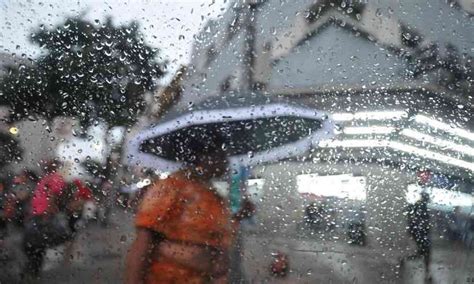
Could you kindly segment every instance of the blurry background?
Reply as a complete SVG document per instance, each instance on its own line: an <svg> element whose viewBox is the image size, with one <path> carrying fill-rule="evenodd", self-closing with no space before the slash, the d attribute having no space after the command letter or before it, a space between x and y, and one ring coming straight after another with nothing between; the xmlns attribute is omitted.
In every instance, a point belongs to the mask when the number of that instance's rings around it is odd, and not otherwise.
<svg viewBox="0 0 474 284"><path fill-rule="evenodd" d="M407 233L407 205L415 203L423 189L431 194L433 253L432 269L435 283L465 282L472 278L474 225L473 207L474 135L473 110L474 2L469 0L389 0L381 1L303 0L152 1L148 0L118 1L6 1L1 1L0 50L0 73L3 89L0 97L2 121L1 131L17 142L23 152L4 167L4 179L26 167L40 172L39 160L58 157L63 161L69 178L94 179L94 175L86 171L85 163L91 160L105 166L110 159L117 161L116 190L129 190L138 178L140 167L127 164L123 153L128 141L149 124L161 122L166 113L190 111L201 102L236 96L245 101L251 94L264 97L283 97L309 108L326 112L338 125L337 135L304 154L250 168L245 188L256 207L255 219L244 227L242 274L249 282L311 283L317 281L376 283L380 282L423 283L421 263L413 262L404 270L400 270L400 259L414 251L415 244ZM28 77L13 77L48 62L39 60L55 47L31 43L29 39L36 31L68 30L67 18L84 20L96 28L111 25L127 31L117 38L127 39L128 29L137 31L131 53L144 43L155 53L146 62L156 63L156 70L149 70L148 85L138 83L136 88L126 89L126 100L121 101L121 77L114 74L123 67L101 71L98 82L111 87L110 99L79 103L71 99L74 94L95 92L83 87L79 70L71 72L74 88L56 96L65 112L52 113L36 104L23 104L25 100L40 102L49 93L35 93L12 82L31 82ZM92 276L111 282L119 277L112 271L122 265L123 254L133 235L131 213L120 208L111 217L118 226L107 228L105 233L94 227L88 231L98 241L92 245L84 235L77 248L80 258L63 276L58 265L49 264L45 278L58 282ZM292 273L285 279L271 278L268 268L272 251L281 250L290 255ZM320 228L307 227L304 220L308 207L313 205L325 211ZM65 54L80 63L82 54L68 47ZM118 104L121 120L107 108ZM226 194L229 181L220 181L221 192ZM363 234L364 242L354 241L354 233ZM70 79L66 72L58 77L68 84ZM420 185L419 174L425 172L429 175ZM25 94L20 101L12 99L18 93ZM97 257L98 247L108 250ZM97 46L105 46L99 36Z"/></svg>

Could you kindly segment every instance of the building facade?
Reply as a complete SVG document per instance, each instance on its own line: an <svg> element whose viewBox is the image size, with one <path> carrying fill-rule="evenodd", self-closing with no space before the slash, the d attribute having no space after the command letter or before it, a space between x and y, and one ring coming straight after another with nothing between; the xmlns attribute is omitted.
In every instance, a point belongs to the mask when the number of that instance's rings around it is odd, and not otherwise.
<svg viewBox="0 0 474 284"><path fill-rule="evenodd" d="M402 211L406 206L407 187L416 183L416 172L427 169L462 181L462 191L471 195L474 168L473 75L474 18L468 1L323 1L307 0L293 1L276 0L232 1L224 15L218 20L210 21L196 39L192 59L181 82L182 92L172 110L183 110L202 101L225 96L233 91L256 93L263 96L287 96L310 108L326 111L342 128L335 140L325 141L306 155L254 169L255 176L267 180L261 205L262 223L269 231L292 232L301 216L305 200L298 195L296 177L303 174L332 175L346 174L367 177L367 216L370 238L376 246L405 249L409 241L405 233L406 221ZM275 206L285 209L281 214L273 214ZM281 226L282 215L286 220L286 225Z"/></svg>

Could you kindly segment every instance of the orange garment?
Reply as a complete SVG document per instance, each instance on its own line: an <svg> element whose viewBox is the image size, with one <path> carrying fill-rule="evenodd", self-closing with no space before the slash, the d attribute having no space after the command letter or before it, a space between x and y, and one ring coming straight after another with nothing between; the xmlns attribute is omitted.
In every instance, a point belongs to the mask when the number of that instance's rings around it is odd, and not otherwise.
<svg viewBox="0 0 474 284"><path fill-rule="evenodd" d="M231 216L226 202L210 189L198 181L188 179L181 173L177 173L163 180L159 180L149 187L145 194L139 207L136 218L136 226L149 229L162 234L169 241L181 241L193 244L210 246L222 249L230 249L232 234ZM187 267L172 262L172 260L161 259L153 261L146 277L146 283L205 283L209 281L209 277Z"/></svg>

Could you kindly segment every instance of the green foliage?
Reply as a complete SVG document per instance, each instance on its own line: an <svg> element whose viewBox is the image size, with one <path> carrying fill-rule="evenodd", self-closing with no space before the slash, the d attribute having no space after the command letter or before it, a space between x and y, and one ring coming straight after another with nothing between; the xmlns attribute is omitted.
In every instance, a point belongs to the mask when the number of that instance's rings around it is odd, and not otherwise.
<svg viewBox="0 0 474 284"><path fill-rule="evenodd" d="M110 126L132 124L144 106L144 93L155 89L155 80L162 76L164 63L157 61L158 50L146 45L135 21L123 26L114 26L109 17L104 24L89 22L83 19L71 18L49 31L42 25L31 35L31 41L41 47L42 55L31 65L21 65L11 70L2 80L1 87L3 94L0 98L0 103L8 105L12 108L14 120L37 114L42 115L50 119L59 116L75 116L84 124L89 124L94 120L100 118L108 122Z"/></svg>

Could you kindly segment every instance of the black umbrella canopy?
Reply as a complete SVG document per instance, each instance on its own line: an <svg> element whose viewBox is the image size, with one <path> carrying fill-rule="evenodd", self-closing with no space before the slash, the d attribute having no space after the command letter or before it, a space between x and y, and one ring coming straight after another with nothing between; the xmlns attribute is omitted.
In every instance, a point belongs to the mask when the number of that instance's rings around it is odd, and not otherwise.
<svg viewBox="0 0 474 284"><path fill-rule="evenodd" d="M309 119L290 116L280 116L276 117L272 117L231 121L215 122L202 125L194 125L164 134L158 137L145 140L140 147L141 151L152 154L171 160L185 160L189 154L186 149L192 149L191 145L195 140L206 141L211 141L218 138L223 141L221 147L231 156L246 154L254 152L266 151L287 144L296 142L301 139L309 136L314 132L321 128L321 122L316 120Z"/></svg>
<svg viewBox="0 0 474 284"><path fill-rule="evenodd" d="M238 159L240 163L249 165L262 162L276 160L305 152L314 145L315 140L327 139L333 136L334 124L326 114L317 110L303 107L291 102L285 98L280 97L270 98L261 94L251 93L245 96L238 93L230 93L225 97L205 101L197 105L193 105L184 110L173 110L164 117L161 123L155 124L139 133L130 143L128 147L128 157L130 162L167 171L177 170L182 165L181 161L185 160L192 154L194 141L210 143L218 137L221 145L231 157Z"/></svg>

